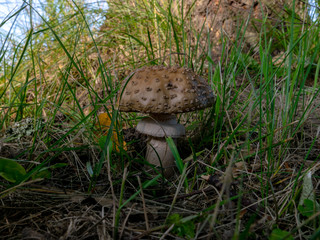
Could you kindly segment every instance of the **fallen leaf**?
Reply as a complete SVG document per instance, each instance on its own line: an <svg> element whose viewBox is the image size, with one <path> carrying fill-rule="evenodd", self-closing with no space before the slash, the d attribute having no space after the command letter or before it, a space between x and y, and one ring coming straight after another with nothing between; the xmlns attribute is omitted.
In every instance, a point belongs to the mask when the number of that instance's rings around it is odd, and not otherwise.
<svg viewBox="0 0 320 240"><path fill-rule="evenodd" d="M102 131L100 132L98 132L97 135L99 136L103 135L106 136L110 127L111 123L111 120L108 114L106 113L102 113L98 115L98 123L96 123L97 130L98 129ZM127 150L126 143L124 140L121 144L121 142L119 142L119 140L117 132L114 130L113 129L112 141L116 147L116 151L118 152L120 151L119 146L122 146L124 150ZM119 124L118 125L119 127L123 127Z"/></svg>

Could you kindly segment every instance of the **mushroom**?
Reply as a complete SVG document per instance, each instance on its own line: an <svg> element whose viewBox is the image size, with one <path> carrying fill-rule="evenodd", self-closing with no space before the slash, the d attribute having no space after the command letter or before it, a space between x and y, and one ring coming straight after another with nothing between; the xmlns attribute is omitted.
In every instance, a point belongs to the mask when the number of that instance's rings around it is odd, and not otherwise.
<svg viewBox="0 0 320 240"><path fill-rule="evenodd" d="M138 112L147 113L150 115L138 123L136 130L148 136L148 143L147 147L146 160L150 163L156 166L161 166L164 170L165 177L170 177L173 173L175 164L174 157L166 141L165 137L171 137L176 144L176 139L185 135L185 127L177 122L175 114L180 113L188 112L205 108L213 105L215 98L212 90L205 79L197 75L190 69L182 67L175 67L154 66L150 67L144 67L136 70L125 79L118 97L118 101L119 111L128 112Z"/></svg>

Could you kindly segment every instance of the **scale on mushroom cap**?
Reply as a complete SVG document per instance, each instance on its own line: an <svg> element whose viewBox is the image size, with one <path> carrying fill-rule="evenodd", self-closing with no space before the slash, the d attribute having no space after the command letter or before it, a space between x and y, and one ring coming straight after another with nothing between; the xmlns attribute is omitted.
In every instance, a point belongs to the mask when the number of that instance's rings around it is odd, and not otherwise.
<svg viewBox="0 0 320 240"><path fill-rule="evenodd" d="M202 109L213 105L215 98L212 90L205 79L197 75L190 69L178 67L151 66L153 67L144 67L136 70L127 77L123 82L121 90L118 97L119 111L128 112L137 112L148 113L149 117L145 118L138 123L136 130L141 133L149 136L146 156L146 160L150 163L156 166L163 166L165 177L170 177L173 173L173 169L175 165L174 157L166 141L165 137L172 137L176 142L176 139L185 135L185 127L177 122L175 114Z"/></svg>

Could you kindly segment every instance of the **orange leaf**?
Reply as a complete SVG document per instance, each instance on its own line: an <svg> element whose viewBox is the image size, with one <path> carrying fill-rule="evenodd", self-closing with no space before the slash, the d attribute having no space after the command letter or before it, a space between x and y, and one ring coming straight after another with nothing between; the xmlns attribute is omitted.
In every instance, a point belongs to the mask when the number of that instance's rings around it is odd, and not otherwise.
<svg viewBox="0 0 320 240"><path fill-rule="evenodd" d="M111 120L108 114L106 113L102 113L98 115L98 122L96 125L97 128L102 130L102 132L100 132L100 134L105 135L107 135L109 129L111 124ZM112 140L114 144L116 147L116 151L119 152L119 147L117 147L123 145L124 150L127 150L126 146L126 142L123 141L123 144L120 144L119 141L117 132L114 129L113 131ZM97 135L99 135L99 133L98 131Z"/></svg>

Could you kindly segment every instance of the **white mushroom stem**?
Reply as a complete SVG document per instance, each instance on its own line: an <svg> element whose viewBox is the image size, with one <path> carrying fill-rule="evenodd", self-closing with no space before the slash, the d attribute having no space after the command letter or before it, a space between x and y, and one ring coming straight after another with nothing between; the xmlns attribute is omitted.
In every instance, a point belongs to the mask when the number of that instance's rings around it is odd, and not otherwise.
<svg viewBox="0 0 320 240"><path fill-rule="evenodd" d="M146 160L150 163L156 166L163 168L165 177L169 177L173 174L173 170L175 165L175 160L170 148L166 140L166 137L172 137L176 144L176 139L184 135L185 135L185 129L183 125L177 123L176 117L174 115L164 114L154 114L149 117L144 119L138 123L137 127L137 131L142 133L148 135L149 138L147 147Z"/></svg>
<svg viewBox="0 0 320 240"><path fill-rule="evenodd" d="M150 135L150 138L148 142L146 155L146 159L149 163L159 167L162 166L164 173L164 177L168 177L172 176L174 172L175 160L173 155L168 144L167 143L165 138L161 138L151 137Z"/></svg>

